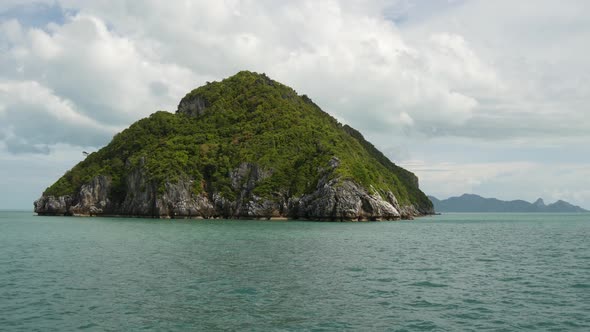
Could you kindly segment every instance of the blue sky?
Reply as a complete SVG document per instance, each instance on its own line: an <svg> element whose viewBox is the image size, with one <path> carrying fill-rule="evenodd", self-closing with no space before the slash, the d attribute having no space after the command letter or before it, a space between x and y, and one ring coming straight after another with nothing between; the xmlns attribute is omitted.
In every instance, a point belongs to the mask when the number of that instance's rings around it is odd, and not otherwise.
<svg viewBox="0 0 590 332"><path fill-rule="evenodd" d="M311 97L326 111L359 130L394 161L418 174L423 191L441 198L469 193L504 199L544 199L548 202L563 199L590 209L590 103L589 20L590 8L586 1L504 1L471 0L441 1L384 0L364 1L200 1L172 3L160 1L5 1L0 4L0 209L29 208L44 189L83 158L82 151L94 151L107 144L115 133L158 109L173 111L184 94L207 81L218 80L245 69L263 72Z"/></svg>
<svg viewBox="0 0 590 332"><path fill-rule="evenodd" d="M3 10L0 14L0 20L5 21L15 19L19 21L23 25L29 27L35 27L43 29L48 23L64 24L66 15L72 13L66 13L58 2L41 2L37 3L24 1L26 2L21 3L17 2L9 3L3 7Z"/></svg>

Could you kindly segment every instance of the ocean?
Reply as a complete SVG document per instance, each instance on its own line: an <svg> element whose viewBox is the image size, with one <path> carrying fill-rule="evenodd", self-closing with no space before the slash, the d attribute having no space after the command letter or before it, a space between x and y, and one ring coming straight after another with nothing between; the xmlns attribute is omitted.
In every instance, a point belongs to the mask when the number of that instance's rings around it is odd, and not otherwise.
<svg viewBox="0 0 590 332"><path fill-rule="evenodd" d="M0 212L0 331L125 331L150 330L335 331L590 331L590 214L447 214L408 221L345 223L324 223L297 221L175 220L56 217L39 217L30 212Z"/></svg>

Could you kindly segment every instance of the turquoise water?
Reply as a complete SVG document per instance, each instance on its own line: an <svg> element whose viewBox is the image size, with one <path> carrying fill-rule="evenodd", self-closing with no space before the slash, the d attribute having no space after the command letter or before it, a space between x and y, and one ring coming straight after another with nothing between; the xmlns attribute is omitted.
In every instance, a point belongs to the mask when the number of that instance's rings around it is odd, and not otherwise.
<svg viewBox="0 0 590 332"><path fill-rule="evenodd" d="M556 214L449 214L406 222L334 223L249 221L175 221L140 219L37 217L28 212L0 212L0 331L133 330L257 330L460 331L464 330L523 331L590 331L590 215Z"/></svg>

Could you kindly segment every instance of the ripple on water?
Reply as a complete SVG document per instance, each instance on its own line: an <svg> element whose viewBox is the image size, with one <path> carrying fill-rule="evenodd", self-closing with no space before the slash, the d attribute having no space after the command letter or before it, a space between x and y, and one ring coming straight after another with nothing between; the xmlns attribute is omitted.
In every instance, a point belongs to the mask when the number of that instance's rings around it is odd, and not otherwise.
<svg viewBox="0 0 590 332"><path fill-rule="evenodd" d="M245 295L255 295L259 292L255 289L257 288L247 287L243 287L245 288L238 288L231 291L230 293L234 294Z"/></svg>
<svg viewBox="0 0 590 332"><path fill-rule="evenodd" d="M463 302L469 304L483 304L483 302L477 299L467 298L469 299L463 299Z"/></svg>
<svg viewBox="0 0 590 332"><path fill-rule="evenodd" d="M413 307L420 308L438 308L445 307L445 305L438 303L429 302L429 301L423 299L421 300L415 301L409 304Z"/></svg>
<svg viewBox="0 0 590 332"><path fill-rule="evenodd" d="M404 223L339 224L291 222L277 223L250 221L165 221L94 218L3 218L0 214L0 331L137 330L265 330L451 331L474 330L499 331L590 331L590 285L588 278L590 251L590 222L582 216L565 216L567 222L542 215L446 215Z"/></svg>
<svg viewBox="0 0 590 332"><path fill-rule="evenodd" d="M438 329L438 326L433 321L421 320L415 320L417 321L412 321L401 329L399 330L402 331L434 331Z"/></svg>
<svg viewBox="0 0 590 332"><path fill-rule="evenodd" d="M476 258L475 261L482 262L495 262L499 261L497 259L485 258Z"/></svg>
<svg viewBox="0 0 590 332"><path fill-rule="evenodd" d="M361 272L365 271L365 268L357 267L349 267L345 269L346 271L353 272Z"/></svg>
<svg viewBox="0 0 590 332"><path fill-rule="evenodd" d="M506 282L510 282L519 281L523 280L523 277L519 276L516 276L512 277L502 277L498 279L499 281Z"/></svg>
<svg viewBox="0 0 590 332"><path fill-rule="evenodd" d="M448 285L439 283L436 283L428 281L422 281L418 282L415 282L410 284L410 286L418 287L433 288L439 288L448 287Z"/></svg>
<svg viewBox="0 0 590 332"><path fill-rule="evenodd" d="M590 284L580 283L576 283L572 285L569 287L580 289L585 289L590 288Z"/></svg>
<svg viewBox="0 0 590 332"><path fill-rule="evenodd" d="M90 323L88 324L83 325L81 326L76 327L81 330L85 330L99 327L99 325L94 323Z"/></svg>

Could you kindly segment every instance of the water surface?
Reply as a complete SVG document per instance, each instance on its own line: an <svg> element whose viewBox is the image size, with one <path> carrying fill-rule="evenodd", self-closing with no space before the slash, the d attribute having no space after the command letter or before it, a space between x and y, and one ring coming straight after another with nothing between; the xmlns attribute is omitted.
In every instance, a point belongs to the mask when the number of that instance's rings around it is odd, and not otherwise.
<svg viewBox="0 0 590 332"><path fill-rule="evenodd" d="M29 212L0 212L0 330L18 331L113 330L347 330L436 331L479 330L510 331L590 331L590 214L450 214L402 222L344 223L287 222L214 220L208 221L55 217L38 217Z"/></svg>

